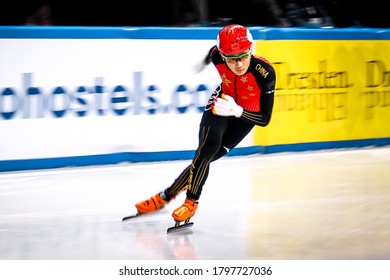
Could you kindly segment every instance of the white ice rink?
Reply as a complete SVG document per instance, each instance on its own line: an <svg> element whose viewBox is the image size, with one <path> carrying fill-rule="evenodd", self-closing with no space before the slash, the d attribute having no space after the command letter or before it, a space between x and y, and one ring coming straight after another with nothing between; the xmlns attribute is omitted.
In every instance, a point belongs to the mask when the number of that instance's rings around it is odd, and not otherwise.
<svg viewBox="0 0 390 280"><path fill-rule="evenodd" d="M152 195L168 186L190 161L183 161L142 164L127 164L93 167L0 173L0 259L5 260L172 260L176 259L223 260L390 260L390 147L249 156L224 158L212 164L210 174L202 195L197 213L192 220L195 224L190 231L170 235L166 235L166 229L174 224L170 213L184 201L184 193L168 205L167 209L157 215L122 223L120 219L133 211L135 203Z"/></svg>

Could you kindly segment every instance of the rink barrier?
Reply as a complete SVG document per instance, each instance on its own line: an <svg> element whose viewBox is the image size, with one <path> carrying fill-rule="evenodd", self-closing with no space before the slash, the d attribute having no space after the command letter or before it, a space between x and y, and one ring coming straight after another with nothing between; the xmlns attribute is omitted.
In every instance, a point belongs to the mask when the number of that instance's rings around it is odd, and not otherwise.
<svg viewBox="0 0 390 280"><path fill-rule="evenodd" d="M371 147L382 147L390 145L390 138L384 138L380 139L375 139L350 140L342 141L338 141L316 142L300 143L290 144L284 144L276 145L264 146L261 153L267 154L287 152L303 152L307 151L330 150L328 151L336 150L360 148Z"/></svg>
<svg viewBox="0 0 390 280"><path fill-rule="evenodd" d="M170 151L168 152L126 152L101 155L80 156L37 159L11 160L6 160L0 161L0 172L6 172L57 168L70 167L81 167L99 165L105 165L127 163L157 162L166 161L191 160L196 151ZM269 154L291 152L302 152L323 150L327 150L331 151L336 150L351 149L370 147L381 147L390 145L390 138L382 139L368 139L362 140L340 141L327 142L305 143L282 145L259 146L235 148L227 154L228 157L235 156L246 156L258 154Z"/></svg>
<svg viewBox="0 0 390 280"><path fill-rule="evenodd" d="M69 26L0 26L0 39L140 39L153 40L157 39L170 40L215 40L218 33L221 27L121 27L91 27ZM254 40L390 40L390 29L382 28L300 28L274 28L255 26L250 28Z"/></svg>
<svg viewBox="0 0 390 280"><path fill-rule="evenodd" d="M104 165L124 163L131 163L154 162L166 161L189 160L193 158L195 151L163 151L161 152L126 152L101 155L80 156L37 159L13 160L8 160L0 161L0 171L4 172L9 171L16 171L40 169L44 169L68 167L77 167L97 165ZM251 147L243 147L234 149L229 152L228 156L241 156L257 154L264 152L263 147L258 147L255 146Z"/></svg>
<svg viewBox="0 0 390 280"><path fill-rule="evenodd" d="M379 143L387 143L390 136L390 58L389 54L390 45L389 36L390 30L366 29L302 29L292 33L287 29L273 29L269 32L261 31L265 33L264 40L255 40L255 47L273 64L277 74L274 109L271 124L264 128L255 127L255 145L270 147L276 151L349 147L354 144L363 145L376 145L376 139L380 139Z"/></svg>
<svg viewBox="0 0 390 280"><path fill-rule="evenodd" d="M203 84L194 83L195 78L176 70L189 68L181 57L189 58L187 53L180 53L184 49L191 52L191 57L203 58L205 49L213 44L220 27L188 27L183 28L157 27L76 27L0 26L0 57L4 63L0 79L0 171L11 171L126 163L180 160L189 160L194 156L197 136L197 128L202 107L194 103L183 103L179 96L189 97L198 91L211 92L220 81L213 68L199 79ZM363 137L355 132L345 137L344 132L336 131L336 137L327 138L334 130L327 131L327 120L315 124L311 123L309 129L301 124L300 131L290 131L302 117L298 112L286 111L281 113L277 105L270 125L265 128L255 128L255 132L247 142L229 152L228 156L232 156L330 149L357 148L373 146L377 147L390 145L388 102L388 89L384 86L380 97L374 96L366 102L382 102L380 106L365 108L373 126L360 128L365 131ZM138 94L143 87L151 91L158 87L162 87L162 93L171 92L175 104L163 104L155 109L141 106L143 101L137 94L133 111L122 109L123 96L113 96L107 107L96 107L67 112L63 106L58 110L54 105L35 115L25 109L13 112L15 106L1 105L2 100L16 98L15 92L20 92L20 82L11 84L20 75L26 94L35 94L43 88L43 95L48 93L61 98L67 90L75 88L74 79L78 82L80 93L87 88L96 88L97 93L102 82L106 89L127 86ZM285 53L293 59L296 55L287 52L296 41L318 42L342 42L352 40L354 44L371 44L375 41L387 43L390 38L390 30L370 28L323 29L250 27L259 55L263 55L273 63L280 63L280 56ZM114 54L114 60L134 61L140 54L155 51L156 46L162 54L173 54L177 55L172 67L177 75L164 84L150 84L154 69L138 70L139 66L129 64L129 81L110 82L118 76L123 76L123 70L109 64L105 65L103 74L95 74L95 69L100 67L100 60L91 62L91 67L80 70L73 66L95 51L97 59L103 57L107 50L104 45L112 42L127 52ZM139 135L151 132L146 128L164 117L168 109L172 116L167 125L153 125L153 137L164 143L150 151L150 143L142 137L132 142L137 137L131 131L140 131ZM96 128L92 127L91 139L88 134L76 138L68 136L68 131L62 131L59 123L71 128L75 135L83 132L91 112L97 116ZM68 51L66 44L78 46L74 61L63 61L57 66L56 55ZM40 65L29 63L28 45L39 46L43 56ZM100 139L99 127L104 135L115 135L115 126L127 126L128 133L124 137L123 133L109 139L112 143L104 138ZM47 145L61 141L68 146L69 152L47 150ZM58 79L54 70L58 68L69 69L64 77L54 83L60 85L53 92L51 82ZM322 131L319 138L297 139L290 136L294 134L299 135L316 136L316 131ZM163 66L173 62L169 55L161 55L158 62ZM16 47L9 53L2 49L4 38L5 46L12 40ZM344 107L337 103L335 118L344 113ZM175 127L181 124L180 119L190 128L181 127L182 133L178 136ZM381 55L384 66L390 65L387 53ZM171 135L177 142L165 142L163 135ZM52 138L42 142L47 130ZM272 52L275 43L283 49ZM317 113L316 118L325 118L329 115ZM116 118L113 126L106 117ZM103 146L101 152L96 152L95 142L97 147ZM15 157L6 154L9 150L14 151ZM306 46L298 55L306 55ZM90 43L94 49L82 48ZM44 49L50 40L54 45ZM192 112L196 111L195 118L187 113ZM311 66L309 57L305 67ZM156 44L148 44L154 40L158 40ZM43 107L51 99L45 99ZM176 147L168 151L164 147ZM79 64L85 68L89 64ZM89 152L90 145L93 153ZM277 88L276 94L281 91Z"/></svg>

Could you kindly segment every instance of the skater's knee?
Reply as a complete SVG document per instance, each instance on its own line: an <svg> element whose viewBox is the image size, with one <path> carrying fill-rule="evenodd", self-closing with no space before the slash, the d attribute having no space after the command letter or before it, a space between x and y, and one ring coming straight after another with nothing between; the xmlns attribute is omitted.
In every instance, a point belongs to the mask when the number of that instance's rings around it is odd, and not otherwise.
<svg viewBox="0 0 390 280"><path fill-rule="evenodd" d="M215 155L212 160L213 161L215 161L224 156L231 150L226 147L221 147L217 153Z"/></svg>

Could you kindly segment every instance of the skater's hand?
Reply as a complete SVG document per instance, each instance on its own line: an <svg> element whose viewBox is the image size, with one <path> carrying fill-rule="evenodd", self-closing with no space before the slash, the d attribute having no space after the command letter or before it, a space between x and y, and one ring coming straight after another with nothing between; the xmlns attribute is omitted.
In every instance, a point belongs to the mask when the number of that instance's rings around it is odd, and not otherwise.
<svg viewBox="0 0 390 280"><path fill-rule="evenodd" d="M241 106L237 105L233 98L230 96L223 94L222 93L221 97L217 97L214 101L214 102L211 106L212 111L215 115L222 116L234 116L238 118L242 116L243 109Z"/></svg>

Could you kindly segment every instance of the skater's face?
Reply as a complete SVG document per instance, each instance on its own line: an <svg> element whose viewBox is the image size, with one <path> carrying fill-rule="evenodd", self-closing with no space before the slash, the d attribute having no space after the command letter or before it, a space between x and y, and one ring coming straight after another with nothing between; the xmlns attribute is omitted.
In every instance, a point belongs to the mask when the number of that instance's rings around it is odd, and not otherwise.
<svg viewBox="0 0 390 280"><path fill-rule="evenodd" d="M227 65L231 71L240 76L246 73L249 67L250 63L251 54L251 50L249 49L240 54L236 56L225 56L221 54Z"/></svg>

